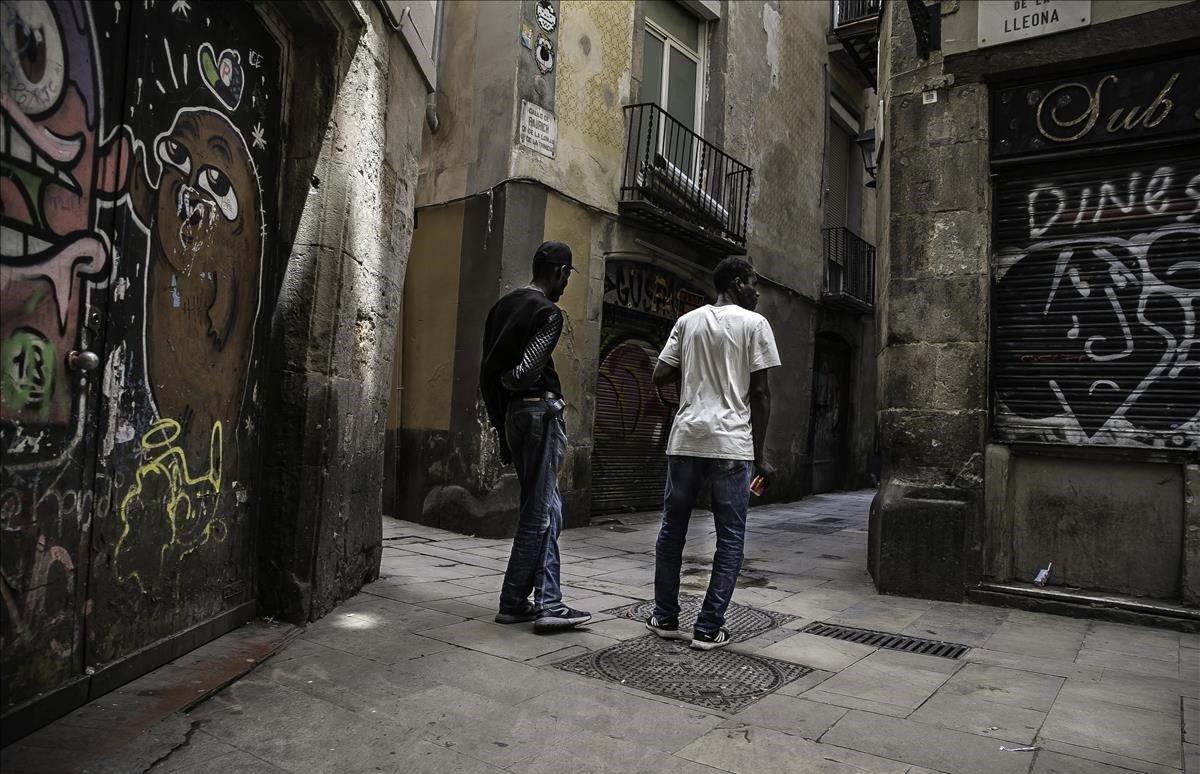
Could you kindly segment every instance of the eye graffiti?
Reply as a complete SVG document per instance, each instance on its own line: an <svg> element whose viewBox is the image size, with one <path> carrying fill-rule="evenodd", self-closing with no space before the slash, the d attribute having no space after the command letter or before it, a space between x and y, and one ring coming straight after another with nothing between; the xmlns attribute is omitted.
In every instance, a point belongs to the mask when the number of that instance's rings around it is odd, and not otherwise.
<svg viewBox="0 0 1200 774"><path fill-rule="evenodd" d="M62 95L66 73L64 48L58 25L49 4L43 0L5 2L0 8L0 27L3 37L3 81L5 88L5 99L11 100L25 114L38 114L52 108Z"/></svg>

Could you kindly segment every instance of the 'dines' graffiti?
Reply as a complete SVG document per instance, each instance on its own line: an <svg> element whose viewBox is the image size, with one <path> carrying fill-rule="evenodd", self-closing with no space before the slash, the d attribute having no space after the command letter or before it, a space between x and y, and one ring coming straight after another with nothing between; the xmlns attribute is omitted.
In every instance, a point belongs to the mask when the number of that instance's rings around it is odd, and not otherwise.
<svg viewBox="0 0 1200 774"><path fill-rule="evenodd" d="M1033 241L1023 248L1003 247L995 292L993 360L999 433L1011 440L1141 446L1188 449L1200 447L1200 346L1196 321L1200 298L1200 177L1194 164L1184 171L1163 167L1131 172L1125 179L1097 184L1036 185L1029 189L1022 234ZM1010 189L999 194L1004 201L1016 201L1021 192ZM1019 241L1002 226L1002 242Z"/></svg>
<svg viewBox="0 0 1200 774"><path fill-rule="evenodd" d="M78 439L82 408L82 390L68 379L62 364L66 354L87 344L83 327L90 284L106 282L112 252L108 236L98 223L98 205L115 197L125 185L129 143L105 125L103 89L90 6L79 2L47 2L43 0L6 0L0 6L0 109L0 367L0 422L7 467L58 459Z"/></svg>

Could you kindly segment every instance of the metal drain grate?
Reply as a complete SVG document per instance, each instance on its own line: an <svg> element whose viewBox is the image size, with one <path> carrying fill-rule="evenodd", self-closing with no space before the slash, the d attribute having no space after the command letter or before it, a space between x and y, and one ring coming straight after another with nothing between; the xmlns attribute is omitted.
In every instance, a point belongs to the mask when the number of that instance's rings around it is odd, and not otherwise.
<svg viewBox="0 0 1200 774"><path fill-rule="evenodd" d="M746 641L798 618L793 616L732 603L727 607L725 626L730 631L733 641L738 642ZM606 614L638 621L645 621L653 612L654 602L649 600L602 611ZM692 632L703 598L692 595L680 595L681 612L679 624L682 631Z"/></svg>
<svg viewBox="0 0 1200 774"><path fill-rule="evenodd" d="M909 636L817 622L813 622L800 630L802 632L887 649L954 659L960 658L970 647L965 645L917 638Z"/></svg>
<svg viewBox="0 0 1200 774"><path fill-rule="evenodd" d="M558 663L557 668L594 678L606 680L650 693L678 700L702 707L732 713L737 712L788 683L812 671L809 667L782 661L725 650L702 652L691 650L686 643L648 635Z"/></svg>

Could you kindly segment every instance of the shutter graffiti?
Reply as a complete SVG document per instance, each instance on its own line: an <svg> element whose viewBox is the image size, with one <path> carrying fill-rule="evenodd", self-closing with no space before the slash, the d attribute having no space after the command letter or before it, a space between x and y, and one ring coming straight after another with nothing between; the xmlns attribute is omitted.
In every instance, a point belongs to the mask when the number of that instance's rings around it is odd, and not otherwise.
<svg viewBox="0 0 1200 774"><path fill-rule="evenodd" d="M1200 448L1200 347L1196 322L1200 298L1200 159L1161 152L1142 161L1099 167L1094 161L1064 168L1059 174L1012 175L997 187L998 264L993 294L993 367L995 430L1002 439L1040 442L1187 449Z"/></svg>

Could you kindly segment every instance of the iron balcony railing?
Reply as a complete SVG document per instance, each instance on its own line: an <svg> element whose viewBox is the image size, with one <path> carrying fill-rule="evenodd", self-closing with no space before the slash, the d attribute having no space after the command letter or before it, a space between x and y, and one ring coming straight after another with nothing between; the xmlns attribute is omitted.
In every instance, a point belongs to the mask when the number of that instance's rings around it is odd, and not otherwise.
<svg viewBox="0 0 1200 774"><path fill-rule="evenodd" d="M752 169L729 155L685 126L656 104L643 103L626 106L627 150L622 177L619 206L622 212L652 222L656 227L729 253L744 254L748 219Z"/></svg>
<svg viewBox="0 0 1200 774"><path fill-rule="evenodd" d="M867 19L874 19L879 16L882 8L882 0L833 0L834 8L834 29Z"/></svg>
<svg viewBox="0 0 1200 774"><path fill-rule="evenodd" d="M871 311L874 305L874 289L875 247L845 227L823 228L825 266L822 296L827 303L857 311Z"/></svg>
<svg viewBox="0 0 1200 774"><path fill-rule="evenodd" d="M872 87L877 86L879 19L882 7L882 0L833 0L832 21L833 35L841 45L841 51L836 53L835 58L845 56L853 67L858 70Z"/></svg>

